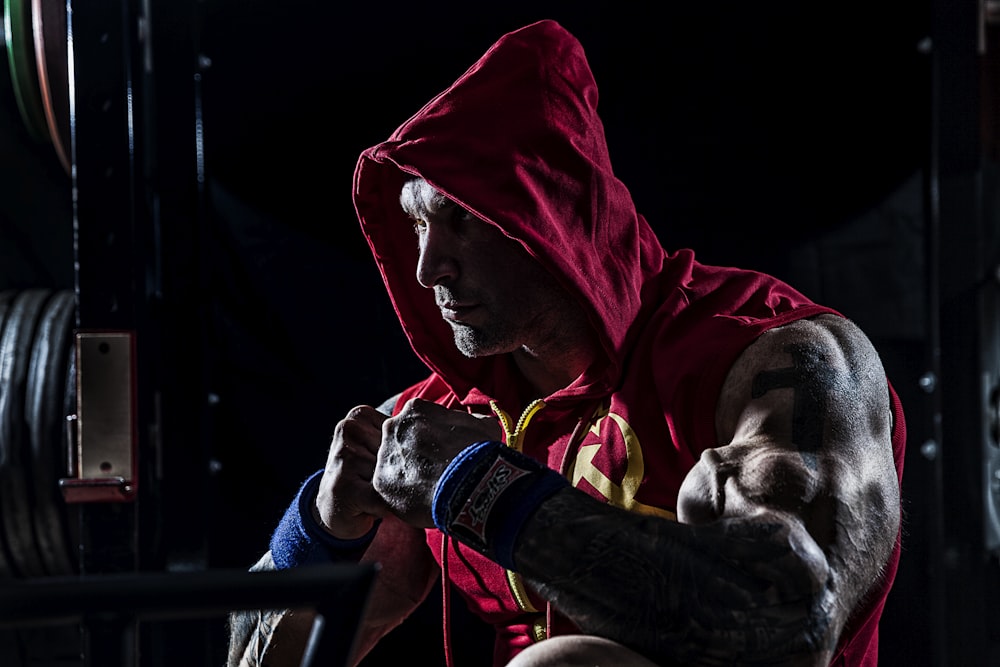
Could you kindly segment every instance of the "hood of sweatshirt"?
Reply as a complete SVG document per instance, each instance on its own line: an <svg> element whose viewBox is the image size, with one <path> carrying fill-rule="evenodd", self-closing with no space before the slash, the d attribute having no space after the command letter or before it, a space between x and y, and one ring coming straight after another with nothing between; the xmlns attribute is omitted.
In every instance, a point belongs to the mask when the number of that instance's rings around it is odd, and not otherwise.
<svg viewBox="0 0 1000 667"><path fill-rule="evenodd" d="M602 122L598 115L598 90L581 44L555 21L544 20L506 34L452 84L401 125L387 140L364 151L356 165L353 194L356 211L400 322L416 354L451 387L460 400L474 400L470 392L496 396L501 358L467 358L455 348L452 332L435 304L433 290L422 287L416 279L418 251L410 220L399 205L400 192L404 182L418 175L451 199L522 244L579 301L600 341L605 357L558 396L601 395L616 384L638 323L648 317L643 303L651 303L666 255L648 222L637 212L629 191L613 172Z"/></svg>

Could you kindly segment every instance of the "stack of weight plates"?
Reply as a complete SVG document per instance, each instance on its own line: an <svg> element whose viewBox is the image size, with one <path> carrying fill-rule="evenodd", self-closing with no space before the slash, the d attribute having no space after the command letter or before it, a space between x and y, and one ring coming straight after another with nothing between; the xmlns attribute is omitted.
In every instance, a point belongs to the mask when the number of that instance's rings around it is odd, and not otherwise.
<svg viewBox="0 0 1000 667"><path fill-rule="evenodd" d="M19 290L0 291L0 509L0 577L26 578L72 574L77 570L76 560L78 529L59 490L59 479L70 476L72 461L67 416L75 413L73 330L75 323L75 297L72 291L31 288Z"/></svg>

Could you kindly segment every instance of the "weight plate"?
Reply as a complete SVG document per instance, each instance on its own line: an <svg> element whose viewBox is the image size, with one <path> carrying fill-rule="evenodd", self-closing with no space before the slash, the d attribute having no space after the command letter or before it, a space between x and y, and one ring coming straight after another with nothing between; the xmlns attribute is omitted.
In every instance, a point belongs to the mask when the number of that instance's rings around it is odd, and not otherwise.
<svg viewBox="0 0 1000 667"><path fill-rule="evenodd" d="M70 119L68 63L68 42L66 2L57 0L31 0L31 13L35 59L37 66L40 96L48 131L57 155L66 172L70 173L69 148L70 144Z"/></svg>
<svg viewBox="0 0 1000 667"><path fill-rule="evenodd" d="M0 505L3 509L3 533L16 572L22 577L36 577L45 574L34 533L29 488L29 472L25 463L28 456L28 432L25 421L26 384L36 325L51 291L46 289L31 288L19 292L10 307L0 343L0 382L6 389L0 397Z"/></svg>
<svg viewBox="0 0 1000 667"><path fill-rule="evenodd" d="M66 476L63 434L66 368L72 349L71 335L75 312L75 296L72 291L64 290L54 293L48 301L36 328L26 383L26 401L25 412L30 438L29 457L27 461L33 503L33 527L42 562L48 575L65 575L74 573L64 511L65 505L59 490L59 479Z"/></svg>
<svg viewBox="0 0 1000 667"><path fill-rule="evenodd" d="M7 328L8 322L12 321L11 312L13 303L20 290L5 290L0 293L0 343L2 343L4 334ZM3 377L0 375L0 401L3 401L6 394L14 388L9 388L7 383L3 381ZM2 364L7 355L0 354L0 369L2 369ZM4 453L0 448L0 465L2 465Z"/></svg>
<svg viewBox="0 0 1000 667"><path fill-rule="evenodd" d="M0 578L11 578L15 575L12 565L12 560L9 554L9 550L4 539L2 539L2 531L0 531ZM7 321L7 315L10 305L18 290L5 290L0 293L0 341ZM7 393L8 389L7 385L0 381L0 400L2 400L2 396Z"/></svg>
<svg viewBox="0 0 1000 667"><path fill-rule="evenodd" d="M49 138L47 131L38 78L37 64L35 59L34 50L30 0L4 0L4 26L11 77L16 100L22 118L31 136L39 142L46 142Z"/></svg>

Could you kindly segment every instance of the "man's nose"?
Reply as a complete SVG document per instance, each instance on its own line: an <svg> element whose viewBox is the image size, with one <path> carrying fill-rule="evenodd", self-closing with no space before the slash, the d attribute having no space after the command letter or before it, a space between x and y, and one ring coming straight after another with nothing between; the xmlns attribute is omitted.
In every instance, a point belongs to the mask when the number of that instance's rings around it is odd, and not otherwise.
<svg viewBox="0 0 1000 667"><path fill-rule="evenodd" d="M452 241L448 236L447 230L429 224L420 241L416 276L419 283L424 287L430 288L441 283L451 281L458 277L459 271L459 265Z"/></svg>

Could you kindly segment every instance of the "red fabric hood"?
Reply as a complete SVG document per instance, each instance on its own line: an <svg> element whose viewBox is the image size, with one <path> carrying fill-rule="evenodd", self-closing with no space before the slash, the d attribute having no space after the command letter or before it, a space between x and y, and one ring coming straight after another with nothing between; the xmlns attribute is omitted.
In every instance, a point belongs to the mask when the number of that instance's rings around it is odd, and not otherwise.
<svg viewBox="0 0 1000 667"><path fill-rule="evenodd" d="M646 319L640 312L655 285L666 255L645 219L637 213L629 191L613 174L603 127L597 112L598 90L580 42L554 21L544 20L504 35L465 73L396 130L388 140L363 152L356 166L353 195L358 216L401 323L416 353L464 399L474 385L489 393L494 358L468 359L456 350L450 330L435 305L432 291L421 287L416 280L417 247L411 223L398 204L403 181L418 174L443 193L519 241L573 293L587 311L611 362L562 393L589 394L603 391L616 382L633 325Z"/></svg>

